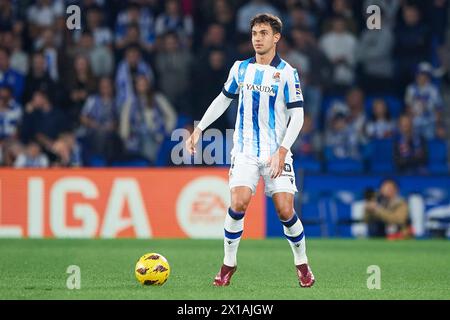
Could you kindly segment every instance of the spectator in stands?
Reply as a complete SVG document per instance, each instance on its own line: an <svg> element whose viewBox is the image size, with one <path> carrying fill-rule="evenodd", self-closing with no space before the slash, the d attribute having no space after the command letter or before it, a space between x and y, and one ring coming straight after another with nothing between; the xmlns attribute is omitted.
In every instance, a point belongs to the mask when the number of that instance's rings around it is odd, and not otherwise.
<svg viewBox="0 0 450 320"><path fill-rule="evenodd" d="M406 90L405 98L405 102L408 111L412 118L414 130L425 138L430 139L434 138L436 130L437 113L443 105L442 98L438 89L431 81L433 69L429 63L423 62L418 67L415 82L409 85Z"/></svg>
<svg viewBox="0 0 450 320"><path fill-rule="evenodd" d="M158 86L162 92L166 95L172 105L174 105L178 112L182 112L184 110L188 110L187 99L186 99L190 82L191 84L190 73L192 58L190 52L181 46L179 39L176 33L170 32L164 35L163 44L163 48L156 56L155 66L158 74Z"/></svg>
<svg viewBox="0 0 450 320"><path fill-rule="evenodd" d="M52 28L54 35L55 40L54 44L57 49L59 54L61 58L59 62L60 66L60 69L63 69L66 63L65 59L66 57L66 51L68 47L74 43L74 34L73 30L69 29L67 26L67 20L66 16L59 16L56 20L54 27ZM63 76L64 71L60 71L62 72L61 76Z"/></svg>
<svg viewBox="0 0 450 320"><path fill-rule="evenodd" d="M47 156L42 151L41 147L38 143L34 142L30 142L25 148L17 157L14 163L14 168L45 168L49 167L49 160Z"/></svg>
<svg viewBox="0 0 450 320"><path fill-rule="evenodd" d="M78 41L68 52L69 58L74 59L76 56L81 55L88 57L93 74L97 77L106 76L111 76L114 70L114 56L112 51L109 46L105 45L97 44L96 46L92 33L88 31L82 32Z"/></svg>
<svg viewBox="0 0 450 320"><path fill-rule="evenodd" d="M87 10L86 17L86 26L88 31L93 35L94 41L95 46L110 46L113 41L113 36L111 30L105 26L104 26L103 22L104 18L101 8L98 6L92 6Z"/></svg>
<svg viewBox="0 0 450 320"><path fill-rule="evenodd" d="M48 28L44 29L40 35L36 40L34 46L36 50L41 50L45 56L47 69L51 78L57 82L60 78L59 71L61 56L56 43L56 39L55 34L52 28L48 27Z"/></svg>
<svg viewBox="0 0 450 320"><path fill-rule="evenodd" d="M203 36L201 30L204 30L211 25L217 24L223 27L225 32L226 42L228 45L232 45L235 41L236 27L234 8L235 5L226 0L218 0L216 1L202 1L197 5L195 7L196 11L194 14L195 18L194 21L196 30L195 31L195 38L201 35Z"/></svg>
<svg viewBox="0 0 450 320"><path fill-rule="evenodd" d="M327 111L326 116L326 126L332 126L330 123L333 118L338 114L342 114L346 117L348 124L348 128L353 134L358 139L359 143L365 143L366 139L365 135L366 117L364 105L364 92L359 88L356 87L349 90L345 98L345 101L335 100Z"/></svg>
<svg viewBox="0 0 450 320"><path fill-rule="evenodd" d="M7 31L1 32L0 30L0 42L4 48L6 48L9 53L10 51L10 67L15 70L19 73L23 75L27 75L29 65L28 64L28 56L22 49L22 39L14 35L13 31Z"/></svg>
<svg viewBox="0 0 450 320"><path fill-rule="evenodd" d="M395 123L391 119L388 109L384 100L382 99L374 99L372 106L372 115L370 120L366 126L366 134L369 139L383 139L392 137L394 133L395 127Z"/></svg>
<svg viewBox="0 0 450 320"><path fill-rule="evenodd" d="M78 143L73 132L67 131L60 134L57 140L53 143L52 150L56 157L54 161L52 162L52 166L63 167L80 167L82 164L81 151L81 147Z"/></svg>
<svg viewBox="0 0 450 320"><path fill-rule="evenodd" d="M410 222L407 203L399 194L399 189L397 184L394 180L388 179L381 184L379 195L371 192L367 195L364 213L364 219L368 226L368 235L371 237L388 237L388 239L406 239L412 237L412 231L410 226Z"/></svg>
<svg viewBox="0 0 450 320"><path fill-rule="evenodd" d="M8 0L0 0L0 32L3 31L8 31L13 30L14 25L16 21L15 10L14 10L12 1Z"/></svg>
<svg viewBox="0 0 450 320"><path fill-rule="evenodd" d="M364 92L359 88L353 88L346 94L346 104L348 108L348 122L350 130L354 136L356 136L360 144L364 144L366 141L365 133L366 119L364 103Z"/></svg>
<svg viewBox="0 0 450 320"><path fill-rule="evenodd" d="M400 172L405 173L415 174L424 172L427 158L427 152L424 138L414 131L411 117L405 114L400 117L398 126L399 130L395 138L394 156L397 168Z"/></svg>
<svg viewBox="0 0 450 320"><path fill-rule="evenodd" d="M236 25L234 13L232 8L229 2L225 0L218 0L213 2L214 8L213 7L214 17L214 21L222 26L225 30L226 35L227 43L231 43L234 41L234 37L236 30Z"/></svg>
<svg viewBox="0 0 450 320"><path fill-rule="evenodd" d="M0 165L8 167L14 167L14 164L16 160L21 153L23 149L23 147L19 139L9 139L9 140L5 140L1 142L0 143Z"/></svg>
<svg viewBox="0 0 450 320"><path fill-rule="evenodd" d="M198 120L200 119L210 104L215 98L218 91L222 90L223 85L227 79L228 71L226 67L226 56L224 51L219 48L214 48L209 50L208 54L205 59L197 61L195 69L192 73L192 82L202 83L202 86L194 86L192 89L192 105L196 107L192 111L193 119ZM215 121L215 128L223 131L224 133L226 129L231 127L230 122L226 117L221 117ZM208 78L208 82L204 80Z"/></svg>
<svg viewBox="0 0 450 320"><path fill-rule="evenodd" d="M17 140L18 136L18 130L22 116L22 107L16 103L12 97L11 89L8 87L0 87L0 164L12 165L16 156L19 151Z"/></svg>
<svg viewBox="0 0 450 320"><path fill-rule="evenodd" d="M192 44L193 26L193 21L191 15L184 15L180 6L179 0L166 0L165 3L165 11L157 17L155 27L155 31L157 36L161 36L167 34L168 32L172 32L176 33L181 42L182 47L190 48Z"/></svg>
<svg viewBox="0 0 450 320"><path fill-rule="evenodd" d="M360 75L362 84L362 86L367 94L377 94L386 93L392 91L393 66L392 53L394 42L394 36L391 27L383 25L382 29L364 29L360 37L359 44L357 50L357 59L361 64L362 74ZM381 16L383 20L386 15L383 14Z"/></svg>
<svg viewBox="0 0 450 320"><path fill-rule="evenodd" d="M70 59L74 60L76 56L81 55L90 56L94 47L94 40L93 36L91 32L86 30L85 30L78 32L76 38L74 41L73 45L68 48L67 49L66 53L69 59Z"/></svg>
<svg viewBox="0 0 450 320"><path fill-rule="evenodd" d="M10 54L10 66L14 68L13 64L12 63L12 56L14 41L14 33L10 30L2 31L0 30L0 42L3 48L7 50ZM23 72L20 73L24 74ZM18 70L17 67L16 70Z"/></svg>
<svg viewBox="0 0 450 320"><path fill-rule="evenodd" d="M4 48L0 46L0 86L8 86L12 89L14 97L17 101L21 101L21 96L23 92L24 86L24 76L15 70L10 67L10 56L8 51Z"/></svg>
<svg viewBox="0 0 450 320"><path fill-rule="evenodd" d="M3 141L9 139L18 137L18 127L20 123L22 116L22 109L20 105L13 99L10 87L0 87L0 146Z"/></svg>
<svg viewBox="0 0 450 320"><path fill-rule="evenodd" d="M333 120L338 114L343 115L348 118L349 110L349 109L347 105L344 100L340 99L333 99L330 103L330 105L326 111L325 116L325 128L330 127L333 125L331 124Z"/></svg>
<svg viewBox="0 0 450 320"><path fill-rule="evenodd" d="M348 116L342 113L338 113L333 116L331 123L329 128L328 126L325 136L325 145L331 154L330 156L334 158L343 159L349 159L358 160L361 158L359 140L357 135L355 135L348 123Z"/></svg>
<svg viewBox="0 0 450 320"><path fill-rule="evenodd" d="M161 94L155 91L146 77L142 75L136 77L136 95L134 99L128 99L121 108L119 130L127 151L132 158L144 158L152 163L156 160L160 146L165 138L175 127L177 118L176 113L168 100Z"/></svg>
<svg viewBox="0 0 450 320"><path fill-rule="evenodd" d="M306 115L304 119L304 123L298 139L296 141L292 149L293 154L297 157L303 158L314 159L318 159L319 153L321 149L321 141L320 136L315 128L314 123L311 117Z"/></svg>
<svg viewBox="0 0 450 320"><path fill-rule="evenodd" d="M339 16L343 18L347 27L350 32L355 33L356 33L357 29L357 23L355 13L351 6L351 2L347 0L333 0L329 2L331 2L330 15L331 17L335 16Z"/></svg>
<svg viewBox="0 0 450 320"><path fill-rule="evenodd" d="M42 52L38 51L33 54L32 59L31 69L25 80L25 88L22 102L24 103L28 102L31 98L35 91L39 90L44 91L48 94L53 102L60 103L62 99L61 93L61 88L51 79L47 70L46 61L44 56Z"/></svg>
<svg viewBox="0 0 450 320"><path fill-rule="evenodd" d="M75 58L73 62L73 69L71 77L68 80L68 91L70 98L70 105L67 110L68 115L69 115L72 122L73 127L78 126L78 122L80 113L85 103L88 96L93 93L96 89L96 78L93 76L88 58L84 56L80 55Z"/></svg>
<svg viewBox="0 0 450 320"><path fill-rule="evenodd" d="M133 80L139 75L144 75L149 82L154 82L154 76L152 68L146 63L142 57L140 48L136 45L132 45L127 48L125 53L125 57L119 64L117 68L116 78L115 80L117 100L118 105L124 104L127 99L131 99L134 94L134 85Z"/></svg>
<svg viewBox="0 0 450 320"><path fill-rule="evenodd" d="M250 32L249 23L250 20L259 13L263 12L272 14L278 16L280 15L279 11L268 1L264 0L253 0L239 8L237 12L237 31L243 34L247 34Z"/></svg>
<svg viewBox="0 0 450 320"><path fill-rule="evenodd" d="M290 65L299 71L300 80L302 84L302 89L304 92L305 82L303 79L310 69L308 57L303 54L294 48L291 43L290 40L285 37L282 37L277 44L277 52L281 58L289 62Z"/></svg>
<svg viewBox="0 0 450 320"><path fill-rule="evenodd" d="M306 111L312 116L315 125L319 124L320 111L323 93L330 87L332 82L333 66L319 47L316 39L313 33L305 29L295 28L290 33L293 43L293 49L286 57L290 63L298 68L300 78L305 101L308 101L308 107Z"/></svg>
<svg viewBox="0 0 450 320"><path fill-rule="evenodd" d="M314 15L310 12L304 8L304 6L298 3L289 8L287 17L285 21L286 29L291 30L296 28L312 30L316 30L318 21Z"/></svg>
<svg viewBox="0 0 450 320"><path fill-rule="evenodd" d="M138 24L132 24L127 27L127 31L125 35L121 41L116 46L116 51L119 57L123 57L123 51L131 45L137 45L144 54L144 60L153 52L154 48L154 43L149 44L143 41L141 38L139 26Z"/></svg>
<svg viewBox="0 0 450 320"><path fill-rule="evenodd" d="M60 0L54 0L56 1L48 0L36 0L36 3L28 8L27 15L27 20L32 26L31 31L34 27L35 32L40 30L39 27L48 27L54 24L58 16L62 16L65 10L64 1Z"/></svg>
<svg viewBox="0 0 450 320"><path fill-rule="evenodd" d="M321 48L334 67L334 73L333 77L334 91L341 93L349 88L355 82L355 70L356 58L355 54L357 45L357 39L353 34L348 31L345 20L343 17L338 16L333 19L331 30L322 35L319 42Z"/></svg>
<svg viewBox="0 0 450 320"><path fill-rule="evenodd" d="M330 2L325 1L307 0L298 1L296 0L286 0L285 3L286 12L292 11L299 7L303 8L310 15L312 19L317 21L317 29L310 30L316 34L318 34L321 30L319 29L320 25L326 17L329 8Z"/></svg>
<svg viewBox="0 0 450 320"><path fill-rule="evenodd" d="M422 19L421 13L415 5L406 3L402 6L401 13L401 20L397 22L394 32L395 36L394 55L394 60L396 64L396 68L395 72L398 77L397 84L399 87L398 91L403 93L405 88L408 83L412 82L414 73L414 69L420 62L429 60L431 45L430 32L429 28Z"/></svg>
<svg viewBox="0 0 450 320"><path fill-rule="evenodd" d="M68 125L65 115L58 108L54 108L47 94L43 91L38 90L33 94L32 98L26 105L24 118L21 127L21 139L26 144L32 141L35 141L39 143L47 155L54 157L53 149L54 143L60 134L67 129Z"/></svg>
<svg viewBox="0 0 450 320"><path fill-rule="evenodd" d="M204 63L208 58L209 54L212 49L222 48L225 52L227 65L232 65L236 56L235 49L227 43L226 36L226 31L224 27L220 24L216 23L211 23L213 24L208 25L207 29L204 35L202 45L197 56L196 63Z"/></svg>
<svg viewBox="0 0 450 320"><path fill-rule="evenodd" d="M120 141L117 134L118 110L115 99L113 83L110 78L104 77L99 80L99 92L89 96L82 110L80 121L84 128L86 140L89 147L89 151L94 155L103 157L109 164L120 157L121 149Z"/></svg>
<svg viewBox="0 0 450 320"><path fill-rule="evenodd" d="M116 48L120 50L125 49L132 44L136 44L130 42L130 36L131 38L135 35L140 38L138 41L146 51L151 52L154 48L156 38L155 37L155 22L154 13L148 6L144 7L139 6L139 4L131 2L128 6L127 9L119 13L116 23L115 32L115 40ZM129 30L131 28L134 30Z"/></svg>

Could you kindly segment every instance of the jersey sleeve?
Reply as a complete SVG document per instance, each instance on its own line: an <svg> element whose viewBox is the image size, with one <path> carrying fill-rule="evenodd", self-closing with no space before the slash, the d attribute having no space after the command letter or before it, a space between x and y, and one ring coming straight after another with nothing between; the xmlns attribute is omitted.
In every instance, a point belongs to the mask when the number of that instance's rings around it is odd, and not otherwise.
<svg viewBox="0 0 450 320"><path fill-rule="evenodd" d="M292 69L287 72L286 82L284 88L284 99L287 109L303 107L303 96L302 92L298 73L296 69Z"/></svg>
<svg viewBox="0 0 450 320"><path fill-rule="evenodd" d="M236 61L230 70L228 78L224 85L222 92L226 96L233 99L237 98L239 94L238 75L238 69L239 63L240 62Z"/></svg>

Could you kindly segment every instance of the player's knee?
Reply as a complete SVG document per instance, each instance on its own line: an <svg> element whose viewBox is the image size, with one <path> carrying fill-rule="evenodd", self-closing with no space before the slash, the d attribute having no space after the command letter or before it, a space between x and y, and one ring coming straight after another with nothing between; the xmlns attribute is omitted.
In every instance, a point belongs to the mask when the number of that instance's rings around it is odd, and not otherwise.
<svg viewBox="0 0 450 320"><path fill-rule="evenodd" d="M291 205L282 205L277 207L276 206L276 211L280 220L285 221L286 221L293 217L294 211Z"/></svg>
<svg viewBox="0 0 450 320"><path fill-rule="evenodd" d="M242 198L237 198L239 199L233 199L231 206L231 209L236 212L244 212L247 210L249 203L250 202L246 199Z"/></svg>

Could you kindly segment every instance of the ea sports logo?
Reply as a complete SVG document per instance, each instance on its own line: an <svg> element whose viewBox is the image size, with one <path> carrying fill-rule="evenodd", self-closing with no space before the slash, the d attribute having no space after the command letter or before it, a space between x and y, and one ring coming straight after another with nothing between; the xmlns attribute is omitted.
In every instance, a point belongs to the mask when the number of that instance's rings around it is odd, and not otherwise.
<svg viewBox="0 0 450 320"><path fill-rule="evenodd" d="M183 188L177 200L176 208L177 216L180 226L187 235L192 238L223 238L223 224L225 215L230 204L228 183L225 179L214 176L208 176L193 180Z"/></svg>

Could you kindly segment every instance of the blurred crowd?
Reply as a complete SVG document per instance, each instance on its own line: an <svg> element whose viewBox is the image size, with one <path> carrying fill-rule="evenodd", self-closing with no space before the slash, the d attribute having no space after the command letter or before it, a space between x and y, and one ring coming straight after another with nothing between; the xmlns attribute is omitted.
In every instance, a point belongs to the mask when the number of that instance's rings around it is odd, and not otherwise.
<svg viewBox="0 0 450 320"><path fill-rule="evenodd" d="M284 24L283 37L278 49L281 57L299 70L305 102L305 125L292 151L306 167L316 171L335 170L344 160L343 170L360 172L371 169L369 161L377 157L394 163L379 170L419 173L448 171L447 155L440 166L430 165L430 143L446 146L445 104L442 92L449 82L450 44L447 38L448 0L415 1L399 0L282 0L275 1L205 0L0 0L0 165L17 167L82 166L114 166L124 164L140 166L171 165L163 146L173 129L180 127L192 128L194 120L198 120L221 89L233 62L253 56L248 22L256 13L267 12L280 16ZM66 24L66 7L76 3L81 9L81 30L70 30ZM381 30L368 30L366 7L376 3L381 9ZM219 129L234 128L233 107L213 125ZM388 141L388 151L380 155L374 142Z"/></svg>

